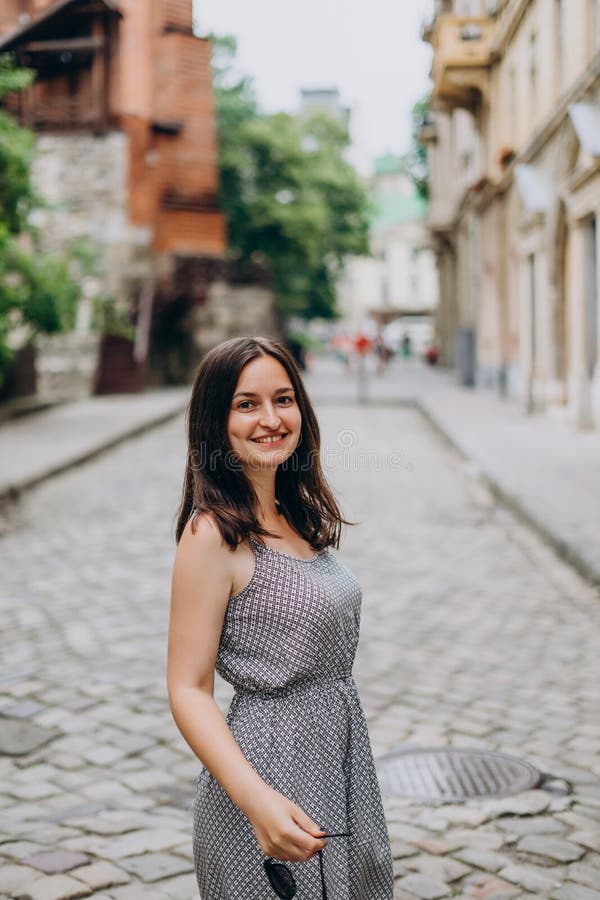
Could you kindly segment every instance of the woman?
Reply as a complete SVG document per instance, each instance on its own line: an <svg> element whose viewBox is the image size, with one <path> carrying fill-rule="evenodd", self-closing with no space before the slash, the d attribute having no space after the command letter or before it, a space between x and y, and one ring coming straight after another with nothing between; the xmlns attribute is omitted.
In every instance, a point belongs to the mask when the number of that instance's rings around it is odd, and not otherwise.
<svg viewBox="0 0 600 900"><path fill-rule="evenodd" d="M203 764L195 794L193 841L196 872L201 900L258 900L294 894L274 891L265 862L282 860L295 881L299 900L334 900L393 900L393 877L390 847L366 723L351 671L359 635L361 592L355 577L328 549L338 546L343 517L322 473L319 457L319 427L293 358L281 343L267 338L235 338L218 345L203 358L194 383L188 413L189 443L173 576L168 658L168 690L173 717L187 742ZM236 690L225 719L213 698L215 668Z"/></svg>

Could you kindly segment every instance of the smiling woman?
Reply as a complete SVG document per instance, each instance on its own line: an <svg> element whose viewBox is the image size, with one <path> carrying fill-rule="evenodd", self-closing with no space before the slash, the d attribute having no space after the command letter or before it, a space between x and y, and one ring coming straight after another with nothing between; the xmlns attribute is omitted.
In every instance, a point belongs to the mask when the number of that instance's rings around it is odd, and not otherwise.
<svg viewBox="0 0 600 900"><path fill-rule="evenodd" d="M295 398L295 391L283 366L274 357L264 356L252 361L242 371L233 401L228 424L228 432L231 445L238 458L248 465L257 464L272 467L274 462L273 453L266 457L249 452L247 441L269 451L283 449L284 454L281 463L289 456L288 448L295 448L299 441L301 429L301 414ZM271 393L273 384L284 383Z"/></svg>
<svg viewBox="0 0 600 900"><path fill-rule="evenodd" d="M291 898L299 885L304 900L322 900L328 894L346 900L393 900L393 873L390 846L365 718L352 672L359 634L361 591L355 576L329 549L338 546L343 517L321 470L319 427L296 365L284 345L266 338L235 338L214 348L203 360L194 383L188 413L188 459L177 531L178 546L174 562L168 657L168 689L173 716L186 741L203 764L194 798L193 851L201 900L265 900L272 888L277 896ZM236 692L224 719L214 699L214 670L234 686ZM326 849L327 837L342 837ZM285 869L274 860L287 861Z"/></svg>

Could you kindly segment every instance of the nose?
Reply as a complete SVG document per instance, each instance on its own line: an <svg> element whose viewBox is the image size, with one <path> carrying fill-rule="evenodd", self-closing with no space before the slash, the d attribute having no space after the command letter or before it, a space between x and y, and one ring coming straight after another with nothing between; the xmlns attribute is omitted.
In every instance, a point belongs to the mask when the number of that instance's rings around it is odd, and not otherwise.
<svg viewBox="0 0 600 900"><path fill-rule="evenodd" d="M281 420L275 408L271 402L267 401L263 406L260 421L262 426L271 430L275 430L279 425Z"/></svg>

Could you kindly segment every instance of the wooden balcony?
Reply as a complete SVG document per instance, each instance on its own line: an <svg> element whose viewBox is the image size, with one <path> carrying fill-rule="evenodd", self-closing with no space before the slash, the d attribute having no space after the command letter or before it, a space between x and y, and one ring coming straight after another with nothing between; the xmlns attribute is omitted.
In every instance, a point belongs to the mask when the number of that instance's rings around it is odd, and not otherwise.
<svg viewBox="0 0 600 900"><path fill-rule="evenodd" d="M218 211L220 207L217 194L213 191L207 191L190 194L181 191L176 188L167 188L162 195L161 200L162 209L195 212L205 212Z"/></svg>
<svg viewBox="0 0 600 900"><path fill-rule="evenodd" d="M446 14L437 17L424 33L425 38L431 43L434 51L431 75L433 82L433 98L445 109L463 108L475 110L488 93L490 67L492 60L492 46L496 25L495 19L483 17L462 17Z"/></svg>
<svg viewBox="0 0 600 900"><path fill-rule="evenodd" d="M43 101L36 101L30 90L22 92L20 103L13 111L18 117L21 124L37 131L71 131L76 130L92 131L100 133L106 130L106 113L104 108L90 102L84 98L78 99L71 99L63 97L57 97Z"/></svg>

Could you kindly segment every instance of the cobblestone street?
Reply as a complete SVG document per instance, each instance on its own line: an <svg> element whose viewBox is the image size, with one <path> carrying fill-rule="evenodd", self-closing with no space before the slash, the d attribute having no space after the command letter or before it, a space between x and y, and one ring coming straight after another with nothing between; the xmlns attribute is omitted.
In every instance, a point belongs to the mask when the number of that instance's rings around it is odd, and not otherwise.
<svg viewBox="0 0 600 900"><path fill-rule="evenodd" d="M363 582L362 640L354 669L377 757L395 748L446 746L487 748L523 757L544 771L570 779L574 789L569 796L534 789L508 798L431 806L384 797L396 867L396 900L458 896L495 900L522 897L585 900L600 898L600 661L598 656L599 594L484 488L461 458L442 441L417 411L407 407L367 407L321 402L318 409L325 445L325 466L348 518L361 524L348 530L340 553ZM0 681L0 713L47 730L50 740L25 755L0 756L0 897L44 900L90 896L98 900L190 900L197 897L191 859L191 801L200 765L178 734L169 712L164 676L173 533L184 462L183 423L178 418L40 486L5 511L0 551L4 656ZM217 699L225 711L232 691L217 677Z"/></svg>

